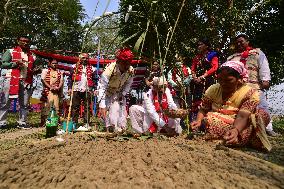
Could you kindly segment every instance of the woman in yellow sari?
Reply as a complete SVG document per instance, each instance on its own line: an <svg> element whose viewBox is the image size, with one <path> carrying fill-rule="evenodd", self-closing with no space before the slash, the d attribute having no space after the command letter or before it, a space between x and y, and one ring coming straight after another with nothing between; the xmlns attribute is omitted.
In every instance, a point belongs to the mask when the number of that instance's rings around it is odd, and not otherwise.
<svg viewBox="0 0 284 189"><path fill-rule="evenodd" d="M269 114L263 110L258 108L259 100L259 92L245 84L245 81L247 77L247 71L242 63L238 61L228 61L222 65L218 71L218 83L208 88L203 97L202 104L197 116L196 120L191 123L194 130L200 127L203 122L206 128L206 135L211 139L223 139L227 145L246 146L251 146L257 148L265 149L269 151L271 150L271 146L267 138L265 127L269 122Z"/></svg>

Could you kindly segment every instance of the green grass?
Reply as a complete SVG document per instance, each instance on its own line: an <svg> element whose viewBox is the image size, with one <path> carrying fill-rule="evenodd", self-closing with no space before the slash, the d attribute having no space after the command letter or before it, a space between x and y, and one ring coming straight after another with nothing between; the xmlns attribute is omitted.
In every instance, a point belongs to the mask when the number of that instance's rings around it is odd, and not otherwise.
<svg viewBox="0 0 284 189"><path fill-rule="evenodd" d="M284 118L283 117L278 119L277 119L273 121L273 127L274 131L278 132L279 133L284 134Z"/></svg>
<svg viewBox="0 0 284 189"><path fill-rule="evenodd" d="M8 113L7 120L7 129L4 129L0 130L0 133L13 132L17 130L18 130L17 125L18 125L17 123L19 115L18 113ZM32 127L39 127L40 125L40 113L32 112L31 111L28 115L28 119L27 123Z"/></svg>

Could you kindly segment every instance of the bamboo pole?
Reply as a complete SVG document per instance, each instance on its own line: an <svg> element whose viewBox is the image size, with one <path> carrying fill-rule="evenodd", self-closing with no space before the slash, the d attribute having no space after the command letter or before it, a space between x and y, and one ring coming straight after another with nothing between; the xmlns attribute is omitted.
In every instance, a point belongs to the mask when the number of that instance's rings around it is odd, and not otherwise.
<svg viewBox="0 0 284 189"><path fill-rule="evenodd" d="M79 59L77 63L76 62L75 76L73 80L71 91L70 101L68 111L67 121L66 124L66 128L65 130L68 135L69 120L70 121L71 114L72 104L73 100L74 88L76 77L78 70L78 66L81 60L80 56L79 55Z"/></svg>
<svg viewBox="0 0 284 189"><path fill-rule="evenodd" d="M182 5L178 14L177 20L176 21L172 32L167 46L166 49L165 57L164 58L162 63L164 66L165 62L168 52L172 39L176 28L178 22L183 8L185 4L185 1L187 0L183 0Z"/></svg>
<svg viewBox="0 0 284 189"><path fill-rule="evenodd" d="M70 120L71 114L72 103L74 91L75 78L77 77L74 77L72 86L71 90L70 103L68 113L66 127L66 131L68 134L68 125ZM83 40L82 48L81 52L83 50L85 46L85 42L88 35L90 31L90 30L98 20L94 20L90 25L89 29L86 34ZM78 69L78 64L79 64L81 60L79 56L79 59L77 63L76 62L76 67L75 76L76 76ZM104 15L110 3L110 0L108 0L107 5L103 13L103 15ZM99 0L96 7L96 10L99 3Z"/></svg>

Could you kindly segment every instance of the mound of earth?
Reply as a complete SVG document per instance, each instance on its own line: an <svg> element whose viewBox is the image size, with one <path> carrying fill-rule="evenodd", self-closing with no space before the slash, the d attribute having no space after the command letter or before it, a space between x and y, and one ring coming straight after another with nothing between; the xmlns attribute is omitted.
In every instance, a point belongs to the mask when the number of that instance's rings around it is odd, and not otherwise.
<svg viewBox="0 0 284 189"><path fill-rule="evenodd" d="M279 156L277 163L281 165L262 160L271 158L269 154L250 151L240 151L218 146L214 143L194 140L187 140L182 137L172 138L154 138L146 140L131 139L127 140L111 140L92 136L87 133L78 133L64 136L64 142L58 142L55 138L44 139L41 130L25 135L16 136L13 132L4 134L13 136L0 139L0 188L132 188L227 188L284 188L284 174L283 161L283 156ZM281 151L283 154L283 142Z"/></svg>

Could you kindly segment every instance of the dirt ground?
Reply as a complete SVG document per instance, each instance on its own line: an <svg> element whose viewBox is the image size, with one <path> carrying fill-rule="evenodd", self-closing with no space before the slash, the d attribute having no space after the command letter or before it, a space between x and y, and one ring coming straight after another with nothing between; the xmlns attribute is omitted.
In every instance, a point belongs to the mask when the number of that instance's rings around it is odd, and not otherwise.
<svg viewBox="0 0 284 189"><path fill-rule="evenodd" d="M212 142L207 142L196 140L187 140L182 137L174 138L153 138L146 140L118 138L110 140L93 136L87 133L77 133L64 136L65 142L57 142L55 138L44 139L44 130L40 128L24 132L17 129L0 134L0 188L217 188L284 188L284 158L283 151L284 144L283 136L273 140L274 150L269 154L248 149L240 149L234 150L219 146Z"/></svg>

